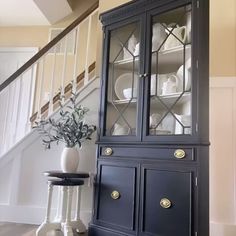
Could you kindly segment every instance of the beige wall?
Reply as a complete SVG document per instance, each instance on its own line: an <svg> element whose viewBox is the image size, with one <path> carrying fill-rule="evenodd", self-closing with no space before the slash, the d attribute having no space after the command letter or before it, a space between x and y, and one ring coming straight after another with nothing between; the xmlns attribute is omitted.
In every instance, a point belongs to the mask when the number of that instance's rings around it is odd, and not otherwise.
<svg viewBox="0 0 236 236"><path fill-rule="evenodd" d="M220 0L210 0L210 76L236 76L236 0L228 0L224 1Z"/></svg>
<svg viewBox="0 0 236 236"><path fill-rule="evenodd" d="M116 7L131 1L132 0L111 0L113 1L107 0L101 0L99 1L99 5L100 11L101 13Z"/></svg>
<svg viewBox="0 0 236 236"><path fill-rule="evenodd" d="M36 47L40 48L48 42L48 31L49 27L45 26L33 26L31 27L0 27L0 47Z"/></svg>
<svg viewBox="0 0 236 236"><path fill-rule="evenodd" d="M51 26L39 26L17 27L0 27L0 47L32 47L32 46L41 48L46 44L48 43L49 35L49 29L52 28L56 28L65 27L67 26L89 7L93 3L97 1L95 0L78 0L72 2L72 6L74 9L73 13L59 22Z"/></svg>

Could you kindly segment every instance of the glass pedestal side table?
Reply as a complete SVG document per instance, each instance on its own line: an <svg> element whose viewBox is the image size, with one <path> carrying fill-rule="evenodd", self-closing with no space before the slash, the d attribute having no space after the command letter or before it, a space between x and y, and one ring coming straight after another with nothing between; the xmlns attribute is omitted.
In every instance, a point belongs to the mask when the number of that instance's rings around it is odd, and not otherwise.
<svg viewBox="0 0 236 236"><path fill-rule="evenodd" d="M82 233L86 232L86 228L80 218L81 193L81 188L84 184L84 179L89 179L89 174L80 172L76 173L64 173L60 171L47 171L43 173L48 177L48 197L46 215L44 222L40 225L36 232L36 236L45 236L47 232L54 230L55 231L62 231L65 236L73 236L73 230L78 231L76 232ZM52 201L53 187L55 186L59 186L58 202L57 207L57 212L55 217L52 221L51 216L51 211ZM76 203L75 216L72 220L71 216L73 193L74 190L76 190Z"/></svg>

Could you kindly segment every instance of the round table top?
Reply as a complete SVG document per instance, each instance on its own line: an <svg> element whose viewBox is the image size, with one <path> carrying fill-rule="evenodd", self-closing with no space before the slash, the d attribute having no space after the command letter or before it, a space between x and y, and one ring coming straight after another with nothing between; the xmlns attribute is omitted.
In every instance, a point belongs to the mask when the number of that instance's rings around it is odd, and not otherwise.
<svg viewBox="0 0 236 236"><path fill-rule="evenodd" d="M59 186L79 186L84 185L84 180L78 179L72 179L74 180L68 179L65 179L61 180L51 180L47 181L52 185Z"/></svg>
<svg viewBox="0 0 236 236"><path fill-rule="evenodd" d="M45 175L49 177L54 177L64 179L74 179L72 178L76 179L76 178L80 179L89 178L89 174L85 172L68 173L63 172L61 171L56 170L52 171L45 171L44 174Z"/></svg>

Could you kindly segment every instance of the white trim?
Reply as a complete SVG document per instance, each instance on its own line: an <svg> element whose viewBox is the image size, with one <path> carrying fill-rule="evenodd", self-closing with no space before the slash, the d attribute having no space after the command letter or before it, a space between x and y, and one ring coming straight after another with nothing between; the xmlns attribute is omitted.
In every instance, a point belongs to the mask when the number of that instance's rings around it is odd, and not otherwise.
<svg viewBox="0 0 236 236"><path fill-rule="evenodd" d="M210 77L210 90L213 89L228 89L232 91L232 96L233 94L232 101L232 115L233 125L232 130L236 131L236 77L224 77L220 76L222 77ZM233 204L231 201L232 208L235 210L233 210L234 218L234 223L236 224L236 177L236 156L234 156L233 163L234 168L233 171L234 181L233 179L234 196L234 200ZM225 222L211 222L211 224L225 225L229 224ZM232 143L235 144L236 142L236 136L234 131L232 137ZM236 153L236 148L233 144L231 152L234 153ZM236 225L234 225L235 226L236 228Z"/></svg>
<svg viewBox="0 0 236 236"><path fill-rule="evenodd" d="M217 87L223 88L230 87L236 87L236 77L210 77L210 88Z"/></svg>

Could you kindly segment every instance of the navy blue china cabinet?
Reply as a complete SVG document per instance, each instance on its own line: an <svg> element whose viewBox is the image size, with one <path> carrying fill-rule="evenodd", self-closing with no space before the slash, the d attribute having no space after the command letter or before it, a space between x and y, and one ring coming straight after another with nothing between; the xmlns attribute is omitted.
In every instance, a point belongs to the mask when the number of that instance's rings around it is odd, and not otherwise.
<svg viewBox="0 0 236 236"><path fill-rule="evenodd" d="M100 17L103 26L104 34L101 88L101 100L98 144L97 153L97 173L95 184L93 215L89 228L89 236L119 236L123 235L152 236L209 236L209 230L209 100L208 43L209 5L208 0L136 0L104 13Z"/></svg>

